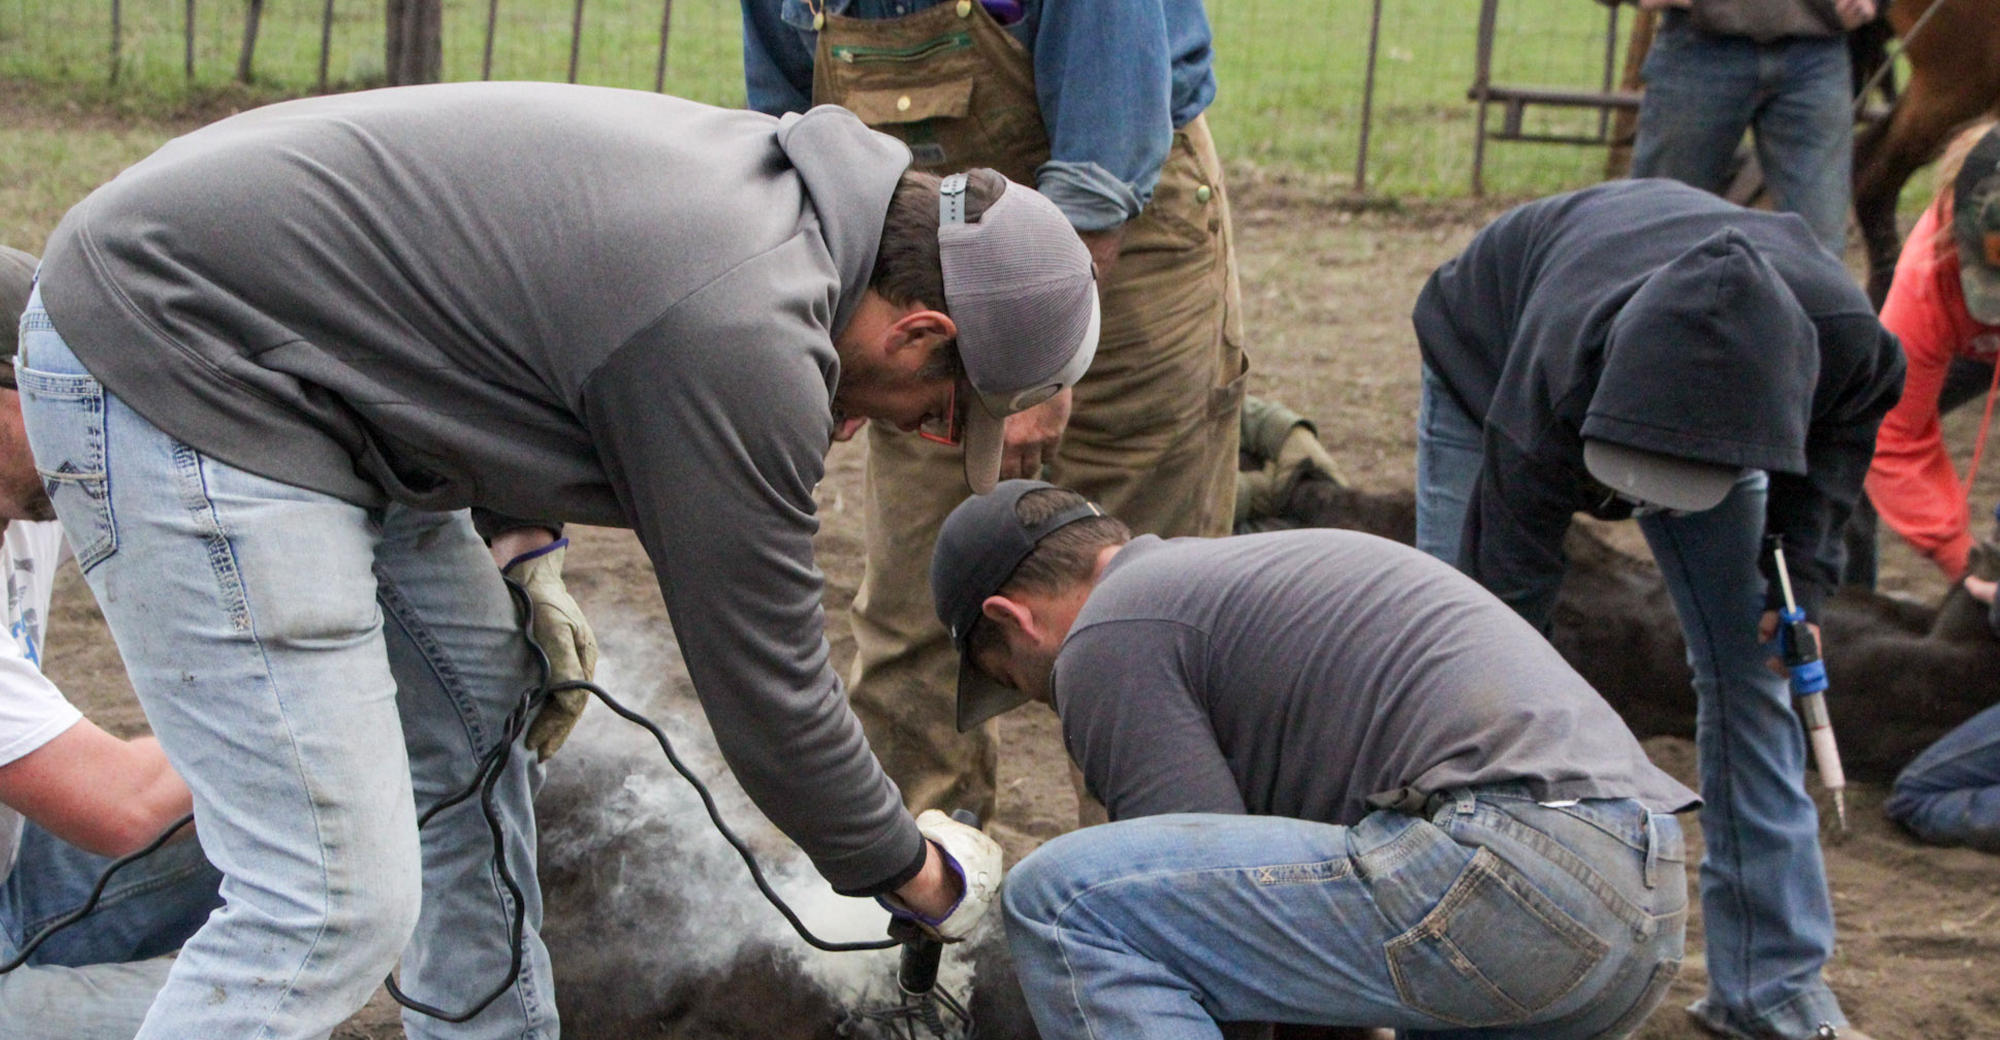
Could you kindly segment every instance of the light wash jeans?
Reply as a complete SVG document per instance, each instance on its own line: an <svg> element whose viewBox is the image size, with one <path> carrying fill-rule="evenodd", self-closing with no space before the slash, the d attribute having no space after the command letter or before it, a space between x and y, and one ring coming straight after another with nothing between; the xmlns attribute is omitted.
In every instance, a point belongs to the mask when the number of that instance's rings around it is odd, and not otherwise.
<svg viewBox="0 0 2000 1040"><path fill-rule="evenodd" d="M1844 1025L1846 1021L1820 970L1833 949L1834 924L1819 842L1817 810L1805 788L1806 745L1786 681L1764 667L1774 649L1756 638L1765 585L1759 566L1768 480L1760 470L1744 476L1718 507L1693 515L1649 514L1638 520L1675 605L1694 677L1702 829L1707 847L1699 875L1710 989L1698 1013L1747 1035L1765 1031L1787 1039L1810 1036L1820 1023ZM1479 427L1427 371L1419 417L1418 548L1455 564L1467 497L1480 474Z"/></svg>
<svg viewBox="0 0 2000 1040"><path fill-rule="evenodd" d="M1496 786L1434 797L1429 819L1378 810L1351 828L1271 816L1165 815L1088 828L1045 843L1012 871L1003 890L1009 940L1024 993L1043 1038L1219 1038L1218 1020L1398 1027L1405 1036L1563 1039L1623 1036L1657 1004L1681 966L1687 899L1683 845L1677 821L1630 800L1590 800L1545 808L1517 789Z"/></svg>
<svg viewBox="0 0 2000 1040"><path fill-rule="evenodd" d="M464 513L425 513L394 505L372 510L233 468L163 433L89 376L34 299L23 317L18 376L28 437L80 565L109 622L142 705L169 759L192 789L202 844L223 875L224 906L186 943L138 1036L146 1040L235 1037L298 1040L322 1037L361 1006L393 966L410 996L455 1012L494 989L507 972L513 904L497 876L494 843L476 797L441 813L418 834L416 815L467 785L533 683L531 661L497 570ZM524 892L527 930L521 979L470 1023L456 1026L406 1013L411 1038L555 1038L557 1030L546 952L536 933L540 918L531 794L538 772L518 739L493 797L508 867Z"/></svg>
<svg viewBox="0 0 2000 1040"><path fill-rule="evenodd" d="M177 949L220 904L217 888L221 875L207 862L195 840L179 840L121 869L112 879L94 912L42 943L26 966L0 977L0 1036L13 1040L132 1040L173 962L162 955ZM26 825L15 867L0 886L0 962L13 958L30 937L83 904L110 859L80 850L30 822Z"/></svg>
<svg viewBox="0 0 2000 1040"><path fill-rule="evenodd" d="M1667 177L1719 195L1727 187L1733 158L1746 130L1753 130L1756 152L1765 183L1777 209L1801 215L1821 244L1837 256L1844 254L1852 159L1853 103L1848 49L1844 37L1789 38L1762 45L1747 38L1710 36L1694 31L1685 12L1667 11L1642 68L1646 88L1640 107L1631 168L1632 177Z"/></svg>
<svg viewBox="0 0 2000 1040"><path fill-rule="evenodd" d="M1884 813L1926 842L1943 845L1963 845L2000 854L2000 705L1994 705L1974 716L1927 748L1900 773L1884 806Z"/></svg>

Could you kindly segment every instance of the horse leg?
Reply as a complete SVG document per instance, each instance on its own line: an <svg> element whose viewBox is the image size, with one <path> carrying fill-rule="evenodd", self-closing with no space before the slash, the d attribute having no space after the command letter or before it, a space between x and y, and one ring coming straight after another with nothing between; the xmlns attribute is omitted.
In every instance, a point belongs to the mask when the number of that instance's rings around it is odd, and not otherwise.
<svg viewBox="0 0 2000 1040"><path fill-rule="evenodd" d="M1915 71L1887 119L1871 127L1856 145L1854 205L1866 247L1869 268L1868 287L1871 301L1879 308L1889 288L1902 239L1895 216L1901 190L1915 171L1933 158L1957 125L1978 115L1991 102L1991 98L1941 87L1935 74L1922 67Z"/></svg>

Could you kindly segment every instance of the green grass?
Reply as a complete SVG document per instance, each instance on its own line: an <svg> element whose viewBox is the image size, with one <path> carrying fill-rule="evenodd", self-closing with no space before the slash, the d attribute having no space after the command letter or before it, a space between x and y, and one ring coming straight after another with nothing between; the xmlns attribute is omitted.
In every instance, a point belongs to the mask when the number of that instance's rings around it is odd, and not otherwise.
<svg viewBox="0 0 2000 1040"><path fill-rule="evenodd" d="M183 72L185 0L121 0L123 29L116 86L110 84L110 0L0 0L0 78L55 88L74 98L156 116L217 109L317 90L323 0L267 0L250 88L233 85L245 0L196 0L196 75ZM1358 149L1371 5L1360 0L1208 0L1216 41L1219 94L1210 119L1225 157L1332 189L1351 188ZM1459 196L1469 191L1476 111L1465 95L1473 77L1477 6L1469 0L1384 0L1367 189L1382 196ZM1493 81L1594 90L1604 77L1606 7L1583 0L1507 0L1501 7ZM719 105L742 104L739 12L736 0L675 0L665 89ZM663 0L585 0L578 80L647 90L653 86ZM491 75L504 79L567 79L574 0L498 0ZM1599 147L1490 141L1486 158L1486 189L1501 196L1533 196L1593 182L1603 177L1605 150ZM382 0L335 0L327 73L335 90L381 83L384 29ZM445 0L445 79L479 79L485 42L488 0ZM1598 118L1590 112L1530 110L1529 129L1545 133L1594 133ZM1634 15L1621 8L1620 35Z"/></svg>

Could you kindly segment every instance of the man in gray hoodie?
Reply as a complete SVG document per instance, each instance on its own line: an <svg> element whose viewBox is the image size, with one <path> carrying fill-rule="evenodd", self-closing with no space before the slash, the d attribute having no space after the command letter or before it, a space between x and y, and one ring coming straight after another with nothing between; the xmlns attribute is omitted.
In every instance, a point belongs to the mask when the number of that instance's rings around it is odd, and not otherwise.
<svg viewBox="0 0 2000 1040"><path fill-rule="evenodd" d="M998 885L998 848L968 827L912 818L869 751L830 666L811 540L826 449L870 418L962 443L973 479L998 469L1000 419L1071 384L1093 354L1098 319L1090 258L1052 203L986 170L943 181L910 172L907 148L832 107L781 120L635 92L516 83L424 87L312 99L251 111L171 142L75 207L52 237L23 327L19 382L36 460L162 745L191 788L204 848L224 874L225 907L188 942L139 1036L321 1037L360 1005L392 965L412 997L456 1016L506 978L516 903L497 874L496 844L517 880L534 877L533 770L520 746L521 704L537 680L507 595L465 510L634 528L652 561L691 675L725 757L753 799L842 893L879 896L948 937L963 936ZM526 885L521 976L462 1026L408 1014L411 1037L553 1037L557 1028L534 885ZM512 744L491 797L495 837L476 798L416 820L467 785L495 746Z"/></svg>
<svg viewBox="0 0 2000 1040"><path fill-rule="evenodd" d="M1424 365L1418 436L1417 546L1469 573L1539 628L1548 629L1566 562L1562 540L1575 512L1639 522L1676 606L1694 672L1705 857L1701 871L1709 992L1689 1010L1702 1025L1725 1036L1793 1040L1852 1032L1820 973L1835 937L1812 800L1804 789L1805 745L1784 678L1766 668L1781 595L1761 546L1766 533L1784 540L1800 604L1813 619L1837 572L1840 531L1860 494L1879 423L1902 389L1902 352L1847 271L1797 216L1747 210L1670 180L1618 181L1530 203L1501 216L1426 282L1413 314Z"/></svg>

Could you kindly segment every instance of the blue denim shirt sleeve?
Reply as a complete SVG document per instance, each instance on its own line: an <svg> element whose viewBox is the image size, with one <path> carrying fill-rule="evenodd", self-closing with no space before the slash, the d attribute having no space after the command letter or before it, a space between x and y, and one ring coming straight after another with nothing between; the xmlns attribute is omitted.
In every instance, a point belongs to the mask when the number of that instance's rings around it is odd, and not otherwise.
<svg viewBox="0 0 2000 1040"><path fill-rule="evenodd" d="M805 13L804 29L795 27L784 18L787 6L806 6L799 0L740 0L743 13L743 43L747 104L750 109L775 116L791 112L803 113L811 107L814 33L810 29L810 12Z"/></svg>
<svg viewBox="0 0 2000 1040"><path fill-rule="evenodd" d="M1049 196L1080 231L1104 230L1137 215L1151 196L1172 143L1172 131L1202 113L1215 96L1210 29L1200 0L1028 0L1022 20L1008 28L1028 49L1033 60L1038 100L1051 144L1051 160L1037 170L1037 188ZM743 0L746 83L750 108L773 114L809 108L815 36L806 0ZM826 10L867 18L894 16L895 0L827 0ZM900 0L906 11L931 6L926 0Z"/></svg>

